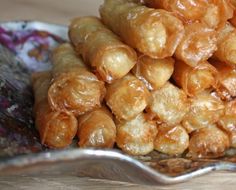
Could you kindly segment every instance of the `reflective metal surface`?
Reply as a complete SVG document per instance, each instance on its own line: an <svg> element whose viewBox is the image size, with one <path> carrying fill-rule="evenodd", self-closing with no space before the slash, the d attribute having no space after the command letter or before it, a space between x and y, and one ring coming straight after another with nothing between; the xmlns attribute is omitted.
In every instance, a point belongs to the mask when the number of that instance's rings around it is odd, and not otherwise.
<svg viewBox="0 0 236 190"><path fill-rule="evenodd" d="M185 181L197 176L202 175L215 170L221 170L236 171L236 164L225 162L220 162L208 164L190 172L178 176L172 177L162 174L139 161L135 159L115 151L107 150L78 149L70 149L72 150L55 151L15 157L4 161L1 161L0 166L1 175L18 174L39 175L61 175L86 176L96 178L111 179L111 180L153 185L158 184L172 184Z"/></svg>

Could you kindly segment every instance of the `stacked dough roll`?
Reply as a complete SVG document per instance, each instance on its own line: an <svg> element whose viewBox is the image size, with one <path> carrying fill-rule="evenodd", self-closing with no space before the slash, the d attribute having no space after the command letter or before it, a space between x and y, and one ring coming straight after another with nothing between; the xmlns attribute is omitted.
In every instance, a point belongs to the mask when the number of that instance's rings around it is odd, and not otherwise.
<svg viewBox="0 0 236 190"><path fill-rule="evenodd" d="M51 71L33 74L33 84L35 92L35 111L36 123L43 144L53 148L67 147L77 133L79 147L111 148L117 146L126 153L133 155L145 155L155 150L170 155L180 155L184 153L189 157L197 157L210 158L223 156L228 147L236 147L236 67L236 30L234 26L234 7L229 0L207 1L195 1L185 0L179 1L143 0L105 0L100 9L100 18L91 16L76 18L72 21L69 27L69 33L70 43L62 44L53 51L52 59L53 67Z"/></svg>

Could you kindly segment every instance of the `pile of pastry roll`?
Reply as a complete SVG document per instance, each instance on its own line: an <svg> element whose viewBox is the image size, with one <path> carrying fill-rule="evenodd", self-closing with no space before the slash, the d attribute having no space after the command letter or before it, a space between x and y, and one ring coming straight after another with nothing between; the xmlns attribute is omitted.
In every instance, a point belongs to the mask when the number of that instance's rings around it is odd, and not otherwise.
<svg viewBox="0 0 236 190"><path fill-rule="evenodd" d="M126 153L133 155L145 155L154 150L171 155L179 155L183 153L190 157L221 157L229 147L236 147L236 93L236 33L234 12L236 1L224 0L210 0L206 1L198 0L147 0L140 2L136 0L105 0L100 9L101 19L96 17L86 17L74 18L69 27L69 33L70 43L62 44L52 52L52 70L33 74L32 80L35 94L35 112L36 126L40 134L41 142L50 148L62 148L68 146L77 134L79 147L111 148L116 146Z"/></svg>

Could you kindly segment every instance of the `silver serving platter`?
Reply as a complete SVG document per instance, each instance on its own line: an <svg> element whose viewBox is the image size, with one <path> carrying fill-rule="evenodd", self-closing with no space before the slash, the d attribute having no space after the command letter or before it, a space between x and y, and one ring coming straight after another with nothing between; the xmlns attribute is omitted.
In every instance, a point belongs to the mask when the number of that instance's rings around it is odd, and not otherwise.
<svg viewBox="0 0 236 190"><path fill-rule="evenodd" d="M69 175L81 177L89 177L102 179L106 179L149 185L172 184L187 181L194 177L209 173L213 171L217 171L221 170L235 172L236 170L236 163L235 150L229 150L225 156L219 159L190 160L184 157L169 157L157 152L153 152L147 156L133 157L126 155L117 149L108 150L88 149L81 149L70 146L72 147L62 150L45 150L34 153L15 154L11 156L3 157L0 156L0 177L6 175L28 175L32 176L36 175ZM19 21L15 22L10 22L0 23L0 27L3 27L9 30L14 31L21 29L28 30L41 30L46 31L67 40L67 27L65 26L58 25L33 21Z"/></svg>

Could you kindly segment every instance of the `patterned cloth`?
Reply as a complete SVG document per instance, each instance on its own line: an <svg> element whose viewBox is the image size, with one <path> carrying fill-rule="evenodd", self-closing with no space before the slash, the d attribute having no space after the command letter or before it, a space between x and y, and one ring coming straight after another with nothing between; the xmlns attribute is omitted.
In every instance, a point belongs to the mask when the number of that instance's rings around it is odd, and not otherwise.
<svg viewBox="0 0 236 190"><path fill-rule="evenodd" d="M26 153L39 152L45 148L39 142L38 134L34 126L33 114L33 96L30 81L31 72L45 70L50 68L50 53L51 49L63 41L62 39L54 35L44 31L32 30L26 30L22 28L16 31L10 31L0 26L0 158L2 158Z"/></svg>

